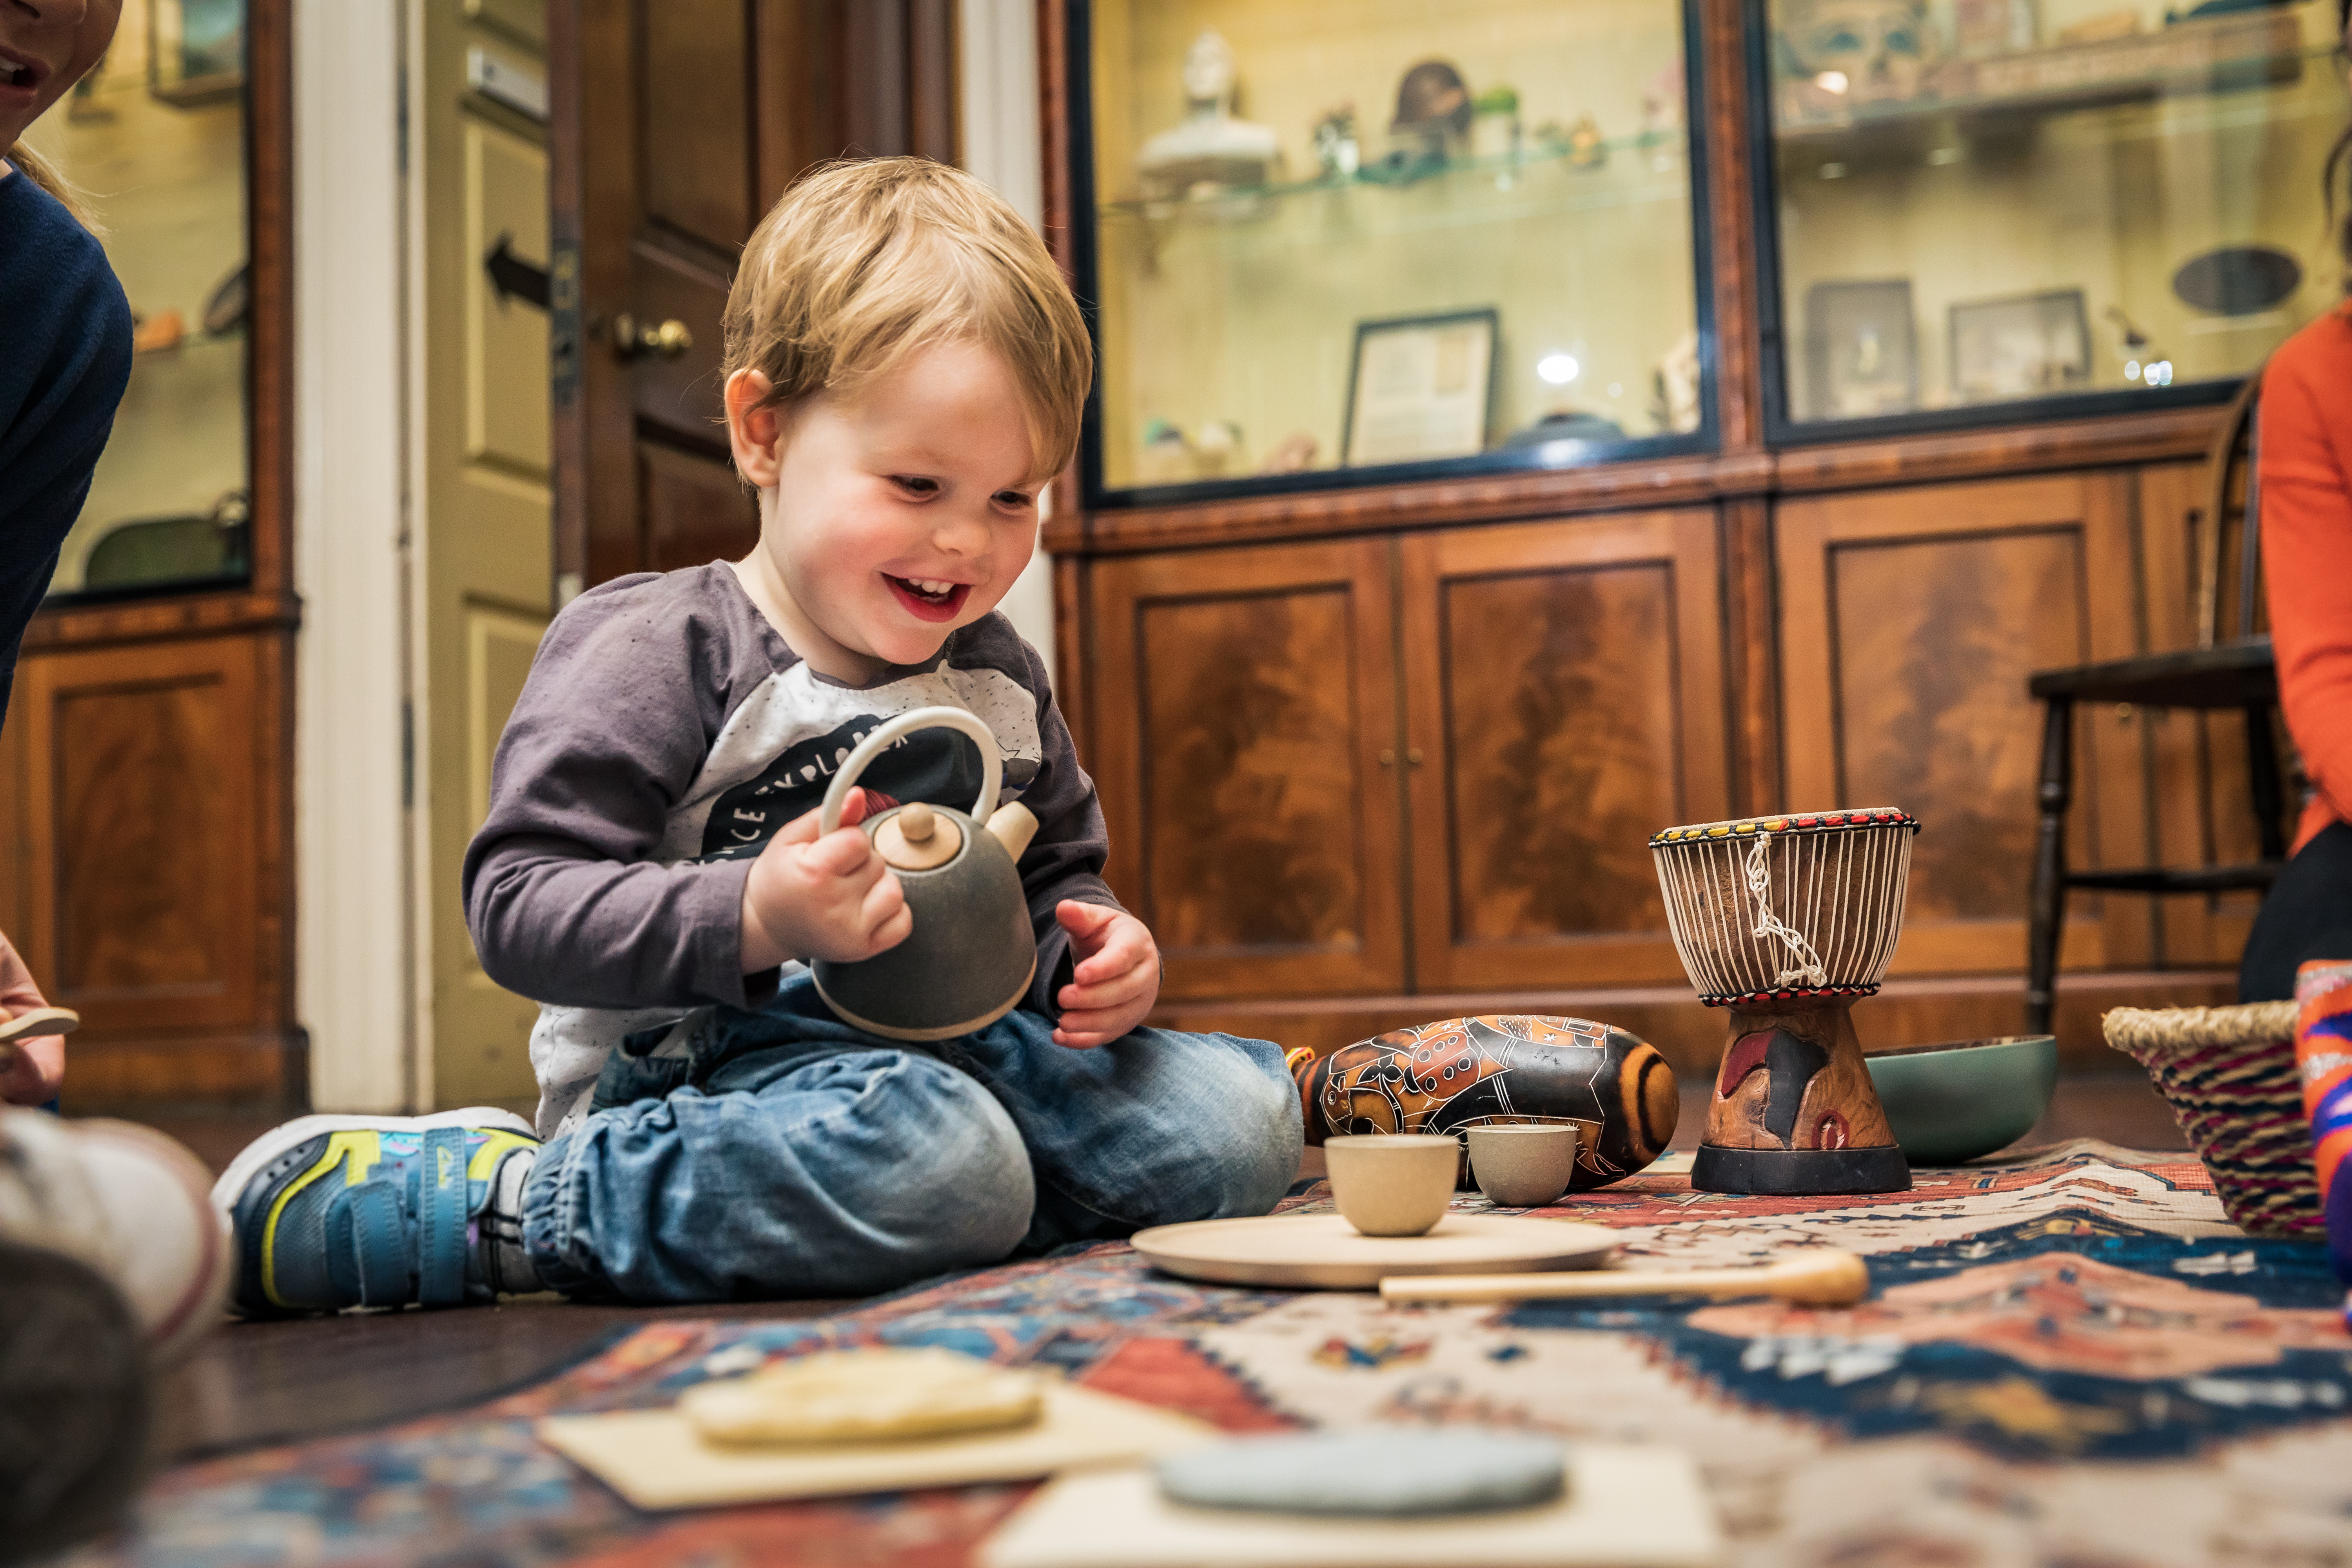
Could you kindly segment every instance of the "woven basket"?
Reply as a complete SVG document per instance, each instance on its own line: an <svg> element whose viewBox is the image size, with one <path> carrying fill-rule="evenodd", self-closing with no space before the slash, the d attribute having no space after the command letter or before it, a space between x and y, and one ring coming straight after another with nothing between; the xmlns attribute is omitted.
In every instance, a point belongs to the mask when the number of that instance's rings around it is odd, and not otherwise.
<svg viewBox="0 0 2352 1568"><path fill-rule="evenodd" d="M2313 1237L2324 1233L2321 1201L2313 1162L2311 1132L2294 1054L2295 1003L2275 1002L2221 1007L2159 1010L2114 1009L2102 1018L2105 1043L2145 1067L2207 1171L2231 1219L2249 1235Z"/></svg>

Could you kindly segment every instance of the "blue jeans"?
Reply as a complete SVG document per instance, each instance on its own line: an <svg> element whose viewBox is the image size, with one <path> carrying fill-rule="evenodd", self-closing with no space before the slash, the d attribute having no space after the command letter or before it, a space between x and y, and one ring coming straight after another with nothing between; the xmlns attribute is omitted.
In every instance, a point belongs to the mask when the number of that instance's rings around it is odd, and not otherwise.
<svg viewBox="0 0 2352 1568"><path fill-rule="evenodd" d="M1299 1102L1277 1047L1264 1041L1143 1028L1094 1050L1055 1046L1048 1021L1021 1009L976 1034L926 1047L882 1040L839 1022L802 972L760 1012L720 1009L692 1028L683 1054L640 1054L658 1041L636 1037L609 1058L587 1120L544 1147L525 1187L524 1240L544 1283L566 1293L656 1302L863 1295L1076 1242L1122 1237L1145 1226L1268 1212L1294 1178L1303 1138Z"/></svg>

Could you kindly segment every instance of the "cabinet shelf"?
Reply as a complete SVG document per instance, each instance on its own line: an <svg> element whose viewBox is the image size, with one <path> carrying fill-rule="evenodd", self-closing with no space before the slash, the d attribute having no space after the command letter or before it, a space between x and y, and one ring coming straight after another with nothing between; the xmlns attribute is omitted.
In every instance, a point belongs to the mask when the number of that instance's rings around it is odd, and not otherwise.
<svg viewBox="0 0 2352 1568"><path fill-rule="evenodd" d="M1646 200L1681 201L1687 198L1686 137L1678 130L1606 140L1596 146L1603 160L1591 167L1578 163L1579 152L1564 147L1482 157L1459 157L1400 164L1384 162L1349 174L1329 174L1314 180L1206 188L1198 195L1115 200L1102 204L1097 214L1107 221L1159 225L1181 223L1223 229L1247 227L1289 205L1308 205L1311 199L1376 193L1396 196L1441 193L1456 201L1493 195L1508 198L1474 215L1450 210L1444 222L1507 221L1529 215L1587 210Z"/></svg>
<svg viewBox="0 0 2352 1568"><path fill-rule="evenodd" d="M1784 79L1776 110L1775 136L1782 144L1832 142L1895 134L1951 118L1979 129L2013 126L2053 116L2177 96L2218 93L2286 85L2301 79L2306 60L2325 60L2330 50L2303 44L2300 16L2288 9L2180 22L2158 32L2072 46L1941 62L1927 70L1916 98L1856 106L1811 79Z"/></svg>

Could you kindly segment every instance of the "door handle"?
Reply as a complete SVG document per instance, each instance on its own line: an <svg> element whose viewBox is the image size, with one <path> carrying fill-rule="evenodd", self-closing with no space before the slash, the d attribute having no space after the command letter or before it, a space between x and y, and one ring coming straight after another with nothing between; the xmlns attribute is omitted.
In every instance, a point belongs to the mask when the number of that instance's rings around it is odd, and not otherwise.
<svg viewBox="0 0 2352 1568"><path fill-rule="evenodd" d="M693 346L694 337L684 321L671 317L655 324L642 321L630 311L616 313L611 324L611 342L616 354L625 361L648 355L667 359L677 358Z"/></svg>

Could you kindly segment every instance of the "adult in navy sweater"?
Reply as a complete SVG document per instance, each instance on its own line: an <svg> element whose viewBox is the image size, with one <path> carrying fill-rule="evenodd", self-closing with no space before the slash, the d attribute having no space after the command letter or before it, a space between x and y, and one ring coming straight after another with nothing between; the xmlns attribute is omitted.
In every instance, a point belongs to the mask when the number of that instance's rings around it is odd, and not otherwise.
<svg viewBox="0 0 2352 1568"><path fill-rule="evenodd" d="M98 241L58 195L66 188L19 140L33 120L60 99L104 55L119 19L121 0L0 0L0 718L5 718L21 638L54 574L62 542L81 509L127 383L131 359L131 322L127 301ZM63 1039L51 1036L23 1039L0 1053L0 1102L39 1104L54 1100L63 1076ZM43 999L22 959L0 933L0 1020L42 1005ZM13 1533L0 1518L0 1539Z"/></svg>
<svg viewBox="0 0 2352 1568"><path fill-rule="evenodd" d="M47 172L18 142L25 129L93 66L112 39L121 0L0 0L0 147L8 150L0 168L0 715L5 713L23 631L50 584L65 535L79 512L127 383L131 358L130 307L97 239L44 184Z"/></svg>

